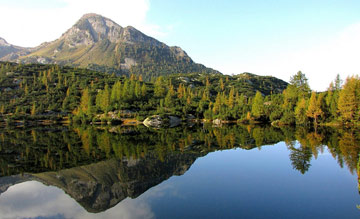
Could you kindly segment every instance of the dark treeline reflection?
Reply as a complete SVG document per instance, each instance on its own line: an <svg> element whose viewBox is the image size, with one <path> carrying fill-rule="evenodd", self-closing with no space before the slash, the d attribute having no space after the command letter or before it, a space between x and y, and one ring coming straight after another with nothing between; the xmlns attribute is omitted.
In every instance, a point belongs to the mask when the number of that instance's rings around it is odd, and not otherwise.
<svg viewBox="0 0 360 219"><path fill-rule="evenodd" d="M360 133L356 130L338 130L327 128L319 128L315 131L302 128L295 129L288 127L281 128L250 126L239 126L235 125L219 127L203 125L191 127L180 127L169 129L149 129L143 126L125 127L94 127L90 126L72 127L45 127L33 129L0 129L0 136L0 194L6 191L10 186L23 182L33 180L39 181L47 185L52 185L62 189L73 198L89 212L100 212L110 208L128 197L135 198L142 194L150 188L175 175L183 175L197 159L213 151L236 148L261 150L262 145L271 145L284 141L290 153L289 158L293 168L304 174L311 168L311 160L327 149L337 161L341 167L347 166L351 173L355 173L358 165L358 155L360 151Z"/></svg>
<svg viewBox="0 0 360 219"><path fill-rule="evenodd" d="M360 148L360 135L358 130L346 130L327 128L319 129L315 131L302 128L295 128L285 127L281 129L272 127L244 126L231 126L215 127L203 125L205 126L183 127L155 130L141 126L133 127L106 127L98 128L90 126L76 127L61 127L29 129L0 129L0 160L1 176L12 175L26 172L34 173L59 170L88 164L107 159L114 158L121 160L138 159L144 158L149 152L162 162L168 154L175 153L197 154L203 156L212 151L235 148L251 149L257 147L274 144L281 141L285 142L290 152L290 158L293 168L305 173L311 166L311 159L315 158L327 148L342 168L345 164L353 174L356 170Z"/></svg>

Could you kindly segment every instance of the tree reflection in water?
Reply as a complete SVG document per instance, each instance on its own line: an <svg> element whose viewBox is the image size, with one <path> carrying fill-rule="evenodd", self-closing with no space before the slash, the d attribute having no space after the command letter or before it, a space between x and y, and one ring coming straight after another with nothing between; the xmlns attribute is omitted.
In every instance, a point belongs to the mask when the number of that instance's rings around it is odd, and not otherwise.
<svg viewBox="0 0 360 219"><path fill-rule="evenodd" d="M45 127L33 129L0 129L0 163L1 173L0 184L6 188L16 182L21 182L27 179L13 177L10 183L6 185L7 176L13 176L19 174L30 180L38 180L61 188L73 197L89 211L94 212L101 211L110 207L127 197L137 197L152 186L156 185L174 175L181 175L186 172L196 159L214 151L238 148L249 150L255 148L261 149L263 145L272 145L284 140L290 153L289 157L293 168L304 174L311 168L311 158L317 159L319 153L323 153L326 148L337 161L341 167L346 166L351 173L360 173L359 165L360 137L358 130L345 130L320 127L315 131L301 127L296 129L290 127L276 128L269 126L243 126L233 125L213 128L210 124L191 127L180 127L169 129L149 129L143 126L125 127L95 127L91 126L69 127ZM95 178L97 183L81 186ZM102 196L95 194L107 194L108 199L104 201Z"/></svg>

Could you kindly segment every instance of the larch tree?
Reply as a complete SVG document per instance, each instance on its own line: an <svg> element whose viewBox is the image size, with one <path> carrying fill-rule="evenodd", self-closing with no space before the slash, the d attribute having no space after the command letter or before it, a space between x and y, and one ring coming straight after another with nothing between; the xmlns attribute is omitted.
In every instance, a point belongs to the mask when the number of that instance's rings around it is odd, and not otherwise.
<svg viewBox="0 0 360 219"><path fill-rule="evenodd" d="M360 81L358 76L354 76L347 78L347 79L342 89L339 94L338 107L339 114L343 121L347 122L351 122L360 118Z"/></svg>
<svg viewBox="0 0 360 219"><path fill-rule="evenodd" d="M88 88L85 88L82 93L82 94L79 107L79 112L81 112L87 115L90 115L92 110L91 109L92 107L91 96Z"/></svg>
<svg viewBox="0 0 360 219"><path fill-rule="evenodd" d="M314 92L312 92L309 102L309 105L307 110L306 113L307 116L314 119L314 124L317 125L318 119L319 116L323 116L324 113L323 112L321 109L321 105L320 100L321 102L320 97L318 100L316 93Z"/></svg>
<svg viewBox="0 0 360 219"><path fill-rule="evenodd" d="M307 104L305 99L303 98L301 98L297 105L295 109L295 116L296 124L299 125L303 125L307 123L308 119L306 114L307 108Z"/></svg>
<svg viewBox="0 0 360 219"><path fill-rule="evenodd" d="M252 106L251 112L254 117L256 118L260 118L264 113L264 100L262 95L261 92L257 91L253 101Z"/></svg>

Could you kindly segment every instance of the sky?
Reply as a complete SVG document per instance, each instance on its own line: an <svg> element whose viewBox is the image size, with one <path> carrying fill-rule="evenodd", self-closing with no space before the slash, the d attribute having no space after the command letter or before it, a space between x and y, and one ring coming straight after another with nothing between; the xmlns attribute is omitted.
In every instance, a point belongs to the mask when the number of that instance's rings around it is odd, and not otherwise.
<svg viewBox="0 0 360 219"><path fill-rule="evenodd" d="M289 81L291 76L301 70L309 80L310 87L315 90L320 91L326 90L330 83L339 73L343 80L352 75L360 74L360 0L258 0L254 1L236 0L104 0L0 0L0 37L15 45L31 47L39 45L43 42L55 40L68 29L85 13L97 13L109 18L122 26L130 25L151 36L171 46L181 46L195 62L200 63L226 74L238 74L244 72L249 72L260 75L270 75Z"/></svg>

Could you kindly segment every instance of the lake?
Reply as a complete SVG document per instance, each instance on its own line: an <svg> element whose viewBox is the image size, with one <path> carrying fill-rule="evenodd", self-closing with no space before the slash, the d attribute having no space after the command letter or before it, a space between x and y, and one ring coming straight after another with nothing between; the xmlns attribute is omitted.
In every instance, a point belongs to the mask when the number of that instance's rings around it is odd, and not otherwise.
<svg viewBox="0 0 360 219"><path fill-rule="evenodd" d="M195 125L191 127L180 127L168 129L151 129L141 126L128 127L54 126L47 126L35 128L0 129L0 218L360 218L360 198L358 184L358 164L360 148L360 130L346 130L327 128L319 128L315 131L302 128L297 129L289 127L282 128L232 125L220 127L214 127L210 125Z"/></svg>

